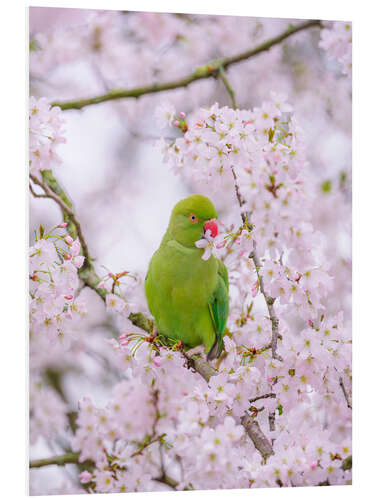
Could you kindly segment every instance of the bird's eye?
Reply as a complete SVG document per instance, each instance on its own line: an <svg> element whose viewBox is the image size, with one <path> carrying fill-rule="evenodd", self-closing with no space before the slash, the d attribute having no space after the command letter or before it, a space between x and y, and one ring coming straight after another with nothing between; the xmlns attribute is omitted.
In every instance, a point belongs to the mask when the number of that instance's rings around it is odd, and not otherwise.
<svg viewBox="0 0 375 500"><path fill-rule="evenodd" d="M195 224L196 223L198 222L198 219L195 214L191 213L193 214L190 214L189 218L191 222Z"/></svg>

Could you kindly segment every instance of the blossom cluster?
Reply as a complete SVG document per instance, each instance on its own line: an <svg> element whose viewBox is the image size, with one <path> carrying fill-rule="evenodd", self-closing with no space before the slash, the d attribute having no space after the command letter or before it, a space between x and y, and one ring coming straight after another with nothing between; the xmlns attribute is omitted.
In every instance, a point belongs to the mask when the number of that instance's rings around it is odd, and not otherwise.
<svg viewBox="0 0 375 500"><path fill-rule="evenodd" d="M46 98L37 99L32 95L29 100L29 161L30 173L35 175L38 171L50 169L54 165L61 163L61 160L57 153L58 144L65 143L63 126L65 122L62 116L61 108L57 107L51 107Z"/></svg>
<svg viewBox="0 0 375 500"><path fill-rule="evenodd" d="M340 66L342 73L351 76L352 72L352 28L351 23L334 22L328 27L321 30L321 39L319 43L320 47L327 51L327 54L329 58L337 61Z"/></svg>
<svg viewBox="0 0 375 500"><path fill-rule="evenodd" d="M68 235L64 236L56 233L56 228L46 234L41 227L40 237L29 250L30 296L30 336L42 336L47 338L53 343L59 342L63 343L69 340L70 322L75 315L83 315L85 311L84 304L80 298L74 296L79 286L79 280L77 270L83 265L84 257L79 255L81 246L78 239L74 240ZM65 222L59 226L66 226Z"/></svg>

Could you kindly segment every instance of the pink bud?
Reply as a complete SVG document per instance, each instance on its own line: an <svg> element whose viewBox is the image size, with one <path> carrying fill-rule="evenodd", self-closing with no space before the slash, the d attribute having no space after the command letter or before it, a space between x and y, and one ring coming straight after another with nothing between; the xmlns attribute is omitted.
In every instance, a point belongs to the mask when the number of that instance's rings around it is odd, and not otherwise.
<svg viewBox="0 0 375 500"><path fill-rule="evenodd" d="M152 360L155 366L160 367L162 364L162 360L161 362L160 356L157 356L152 359L154 360Z"/></svg>
<svg viewBox="0 0 375 500"><path fill-rule="evenodd" d="M122 341L121 340L120 344L123 348L124 347L130 342L128 341L130 340L126 339Z"/></svg>
<svg viewBox="0 0 375 500"><path fill-rule="evenodd" d="M108 275L109 277L113 277L114 276L112 272L109 272Z"/></svg>
<svg viewBox="0 0 375 500"><path fill-rule="evenodd" d="M313 326L313 322L310 318L308 321L308 323L312 328Z"/></svg>
<svg viewBox="0 0 375 500"><path fill-rule="evenodd" d="M70 238L72 237L68 235L68 236L65 237L65 242L69 245L71 245L73 242L73 238Z"/></svg>
<svg viewBox="0 0 375 500"><path fill-rule="evenodd" d="M123 340L127 338L128 334L126 333L122 334L119 338L119 340Z"/></svg>
<svg viewBox="0 0 375 500"><path fill-rule="evenodd" d="M179 113L181 118L183 119L187 116L186 115L185 113L181 111L180 113Z"/></svg>
<svg viewBox="0 0 375 500"><path fill-rule="evenodd" d="M89 472L85 470L79 474L79 476L81 483L85 484L91 481L92 477L92 474Z"/></svg>
<svg viewBox="0 0 375 500"><path fill-rule="evenodd" d="M73 257L69 254L65 254L64 256L65 260L71 260L72 258Z"/></svg>
<svg viewBox="0 0 375 500"><path fill-rule="evenodd" d="M179 127L180 123L178 120L175 120L173 123L174 126Z"/></svg>
<svg viewBox="0 0 375 500"><path fill-rule="evenodd" d="M313 470L315 470L317 466L317 462L314 462L310 464L310 468Z"/></svg>
<svg viewBox="0 0 375 500"><path fill-rule="evenodd" d="M61 228L66 228L68 224L66 223L68 222L65 222L60 224L56 227Z"/></svg>
<svg viewBox="0 0 375 500"><path fill-rule="evenodd" d="M74 299L73 298L73 296L72 295L69 295L65 296L65 299L70 300Z"/></svg>

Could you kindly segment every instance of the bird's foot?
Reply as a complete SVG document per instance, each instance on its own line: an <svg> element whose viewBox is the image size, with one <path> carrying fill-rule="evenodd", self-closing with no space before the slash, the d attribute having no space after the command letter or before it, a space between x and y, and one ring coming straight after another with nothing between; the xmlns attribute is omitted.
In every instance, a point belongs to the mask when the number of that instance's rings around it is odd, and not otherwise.
<svg viewBox="0 0 375 500"><path fill-rule="evenodd" d="M186 355L190 357L194 355L199 355L203 356L205 351L204 346L200 345L199 345L185 352Z"/></svg>
<svg viewBox="0 0 375 500"><path fill-rule="evenodd" d="M158 335L158 332L155 325L154 324L153 329L149 336L145 337L145 340L148 342L153 343L155 339Z"/></svg>

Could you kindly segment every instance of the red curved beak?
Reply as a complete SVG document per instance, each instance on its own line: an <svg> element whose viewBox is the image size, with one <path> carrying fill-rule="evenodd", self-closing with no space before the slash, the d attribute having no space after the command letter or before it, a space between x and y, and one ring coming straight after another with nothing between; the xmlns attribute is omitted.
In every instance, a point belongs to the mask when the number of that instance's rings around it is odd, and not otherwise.
<svg viewBox="0 0 375 500"><path fill-rule="evenodd" d="M210 230L211 231L211 235L214 239L217 236L218 232L218 227L216 219L211 219L207 221L204 226L204 232L207 232L205 231Z"/></svg>

